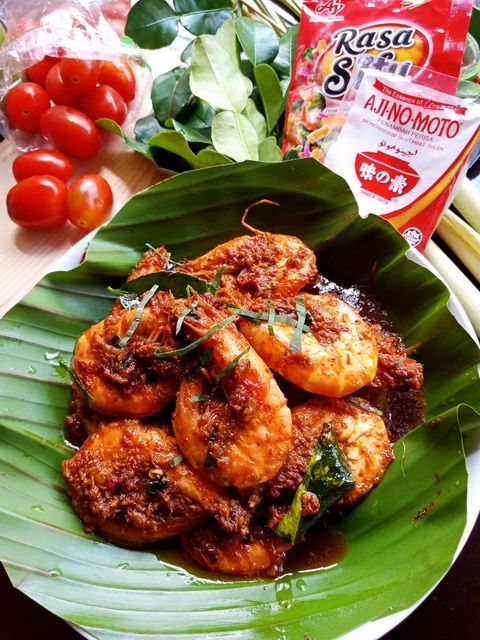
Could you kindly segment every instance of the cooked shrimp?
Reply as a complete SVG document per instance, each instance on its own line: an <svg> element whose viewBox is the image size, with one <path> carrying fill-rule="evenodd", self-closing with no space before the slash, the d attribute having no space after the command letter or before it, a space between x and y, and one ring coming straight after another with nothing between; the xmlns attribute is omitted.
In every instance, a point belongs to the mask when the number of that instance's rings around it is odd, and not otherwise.
<svg viewBox="0 0 480 640"><path fill-rule="evenodd" d="M73 385L71 399L69 405L69 412L65 419L65 438L71 445L79 447L85 440L88 435L95 432L107 423L111 418L90 408L84 394L80 390L78 386Z"/></svg>
<svg viewBox="0 0 480 640"><path fill-rule="evenodd" d="M211 349L211 360L201 372L182 380L179 390L172 424L179 447L189 462L220 485L242 488L256 485L273 477L284 462L292 443L291 415L283 395L268 368L233 325L229 324L209 336L202 345L206 349ZM205 300L200 299L197 308L185 318L184 326L190 339L202 337L225 317ZM238 363L212 388L211 378L217 376L238 358Z"/></svg>
<svg viewBox="0 0 480 640"><path fill-rule="evenodd" d="M416 389L420 389L423 383L423 368L421 364L415 360L408 357L407 352L399 336L391 333L382 328L380 325L374 324L372 327L378 347L378 366L375 378L372 382L371 386L392 388L397 387L406 387Z"/></svg>
<svg viewBox="0 0 480 640"><path fill-rule="evenodd" d="M309 441L312 450L325 423L331 425L339 445L351 468L355 483L352 489L339 501L340 506L350 504L365 494L380 481L393 458L392 450L383 419L363 398L342 399L322 398L316 397L292 409L292 417L295 431L301 433L303 441ZM303 466L296 461L296 472Z"/></svg>
<svg viewBox="0 0 480 640"><path fill-rule="evenodd" d="M158 360L154 354L157 348L175 349L174 331L173 296L167 293L161 292L153 296L141 315L139 324L126 344L121 344L120 339L125 336L135 317L136 309L116 311L105 319L94 325L81 335L76 344L72 361L72 365L77 383L88 398L89 406L97 411L110 415L147 416L159 412L173 397L178 387L182 369L177 358Z"/></svg>
<svg viewBox="0 0 480 640"><path fill-rule="evenodd" d="M178 270L194 274L210 281L221 267L225 268L221 283L223 287L256 297L289 296L294 295L306 286L315 282L318 277L315 254L298 237L259 232L252 236L240 236L216 247L204 255L191 260L180 266Z"/></svg>
<svg viewBox="0 0 480 640"><path fill-rule="evenodd" d="M216 571L230 575L261 575L273 577L282 571L282 565L287 551L291 546L269 530L257 526L252 528L248 535L232 534L228 536L218 528L208 527L201 527L182 536L182 545L192 559L202 566L212 571Z"/></svg>
<svg viewBox="0 0 480 640"><path fill-rule="evenodd" d="M184 461L173 437L163 428L142 425L137 419L110 422L90 436L72 459L63 462L62 470L73 505L88 531L96 529L110 540L129 546L135 546L163 539L187 530L203 521L209 514L213 515L221 527L228 531L247 532L248 516L238 501L228 496L223 489L203 477Z"/></svg>
<svg viewBox="0 0 480 640"><path fill-rule="evenodd" d="M299 351L291 351L291 345L295 330L294 326L275 321L269 326L268 322L255 323L243 318L239 319L238 328L268 366L285 378L306 391L330 397L340 397L354 392L372 381L377 369L377 349L374 334L369 324L349 305L333 294L325 293L320 295L302 294L309 324L308 331L301 334L301 347Z"/></svg>
<svg viewBox="0 0 480 640"><path fill-rule="evenodd" d="M161 246L154 250L150 249L143 254L140 260L131 271L127 277L127 281L130 281L139 277L163 270L165 270L169 263L170 253L162 246Z"/></svg>

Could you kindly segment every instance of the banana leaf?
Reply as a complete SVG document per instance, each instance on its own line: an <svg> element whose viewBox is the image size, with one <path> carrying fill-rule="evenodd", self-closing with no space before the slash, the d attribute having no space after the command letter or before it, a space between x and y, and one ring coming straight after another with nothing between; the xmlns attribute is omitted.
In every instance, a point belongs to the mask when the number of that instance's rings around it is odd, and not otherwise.
<svg viewBox="0 0 480 640"><path fill-rule="evenodd" d="M447 309L448 289L429 271L406 258L407 244L386 221L372 216L365 220L358 219L356 204L346 183L311 158L275 164L249 162L199 170L175 176L135 196L93 240L85 263L71 271L49 274L0 321L0 553L12 583L40 604L99 640L207 639L263 640L294 639L329 640L367 622L407 608L430 590L450 566L465 527L468 482L464 446L468 449L467 464L478 479L478 435L480 402L477 346ZM169 555L163 546L136 551L117 548L93 534L85 533L68 500L60 470L61 460L73 454L63 441L62 427L69 399L68 376L61 363L68 363L77 335L107 313L113 300L106 287L119 286L148 244L166 244L175 259L198 254L244 231L239 222L244 208L264 197L277 202L281 206L260 205L251 210L249 221L254 227L298 235L317 251L319 268L369 287L385 307L408 345L418 344L416 356L425 366L426 422L394 445L396 458L382 482L342 520L335 525L349 545L345 559L327 569L291 573L274 580L221 579L194 569Z"/></svg>

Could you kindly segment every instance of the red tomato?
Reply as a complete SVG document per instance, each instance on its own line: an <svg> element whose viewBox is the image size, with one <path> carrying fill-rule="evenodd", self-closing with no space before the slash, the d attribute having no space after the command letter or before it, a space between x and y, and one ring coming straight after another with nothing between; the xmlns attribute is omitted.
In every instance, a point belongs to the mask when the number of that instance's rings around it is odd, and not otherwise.
<svg viewBox="0 0 480 640"><path fill-rule="evenodd" d="M67 90L63 81L60 71L60 64L56 63L47 73L45 84L49 97L58 105L71 106L79 106L80 100L79 96L75 96Z"/></svg>
<svg viewBox="0 0 480 640"><path fill-rule="evenodd" d="M106 221L113 207L113 196L112 191L108 183L102 176L95 174L87 174L76 179L71 185L68 192L67 205L67 211L68 219L76 226L86 230L91 230L96 228Z"/></svg>
<svg viewBox="0 0 480 640"><path fill-rule="evenodd" d="M99 83L103 85L107 85L115 89L123 98L127 102L132 101L135 97L135 89L136 83L134 71L128 62L120 60L115 62L111 61L104 61L100 72Z"/></svg>
<svg viewBox="0 0 480 640"><path fill-rule="evenodd" d="M125 101L119 93L111 87L103 85L94 89L83 101L83 111L94 121L100 118L109 118L122 125L125 120L127 113L127 106Z"/></svg>
<svg viewBox="0 0 480 640"><path fill-rule="evenodd" d="M52 67L58 60L55 58L48 56L44 56L44 58L38 62L31 66L26 69L26 75L29 81L45 86L46 77L49 71Z"/></svg>
<svg viewBox="0 0 480 640"><path fill-rule="evenodd" d="M22 154L15 159L12 166L14 176L17 182L32 176L47 175L54 176L66 182L71 178L73 171L73 166L71 161L63 153L48 149L37 149L39 150L30 151Z"/></svg>
<svg viewBox="0 0 480 640"><path fill-rule="evenodd" d="M63 152L80 159L86 159L94 156L98 152L100 144L100 137L99 132L90 118L77 109L65 106L54 106L47 110L41 117L41 131L48 141Z"/></svg>
<svg viewBox="0 0 480 640"><path fill-rule="evenodd" d="M50 100L48 95L44 88L34 83L24 82L15 86L7 93L5 106L7 115L10 125L21 130L34 133L40 131L40 119L43 113L49 109L50 105Z"/></svg>
<svg viewBox="0 0 480 640"><path fill-rule="evenodd" d="M44 175L31 177L21 181L11 188L7 195L7 210L10 217L15 223L24 228L38 230L47 230L62 226L67 218L66 205L68 189L63 181L53 176Z"/></svg>
<svg viewBox="0 0 480 640"><path fill-rule="evenodd" d="M69 58L63 58L60 62L60 72L66 89L74 95L83 96L87 95L97 84L100 72L102 66L102 62L98 60L85 60Z"/></svg>

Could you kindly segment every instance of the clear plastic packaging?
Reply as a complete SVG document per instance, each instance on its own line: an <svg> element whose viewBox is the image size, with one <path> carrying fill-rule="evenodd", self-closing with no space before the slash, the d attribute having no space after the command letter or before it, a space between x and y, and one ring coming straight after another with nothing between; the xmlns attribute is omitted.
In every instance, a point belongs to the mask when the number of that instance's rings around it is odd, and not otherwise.
<svg viewBox="0 0 480 640"><path fill-rule="evenodd" d="M46 145L41 135L24 132L10 127L3 108L4 97L13 86L25 79L25 70L47 56L116 61L120 59L127 60L134 70L136 78L136 99L128 104L127 129L136 119L148 85L149 69L139 48L126 38L122 38L119 34L129 9L129 1L85 0L4 0L3 5L6 24L6 34L3 46L0 50L0 98L2 105L0 112L0 124L3 134L11 140L19 150L24 151Z"/></svg>

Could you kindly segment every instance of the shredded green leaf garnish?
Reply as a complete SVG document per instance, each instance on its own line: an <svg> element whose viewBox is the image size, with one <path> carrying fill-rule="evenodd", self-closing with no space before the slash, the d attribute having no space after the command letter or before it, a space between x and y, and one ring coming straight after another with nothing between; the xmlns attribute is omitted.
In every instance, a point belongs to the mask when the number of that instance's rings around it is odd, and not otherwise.
<svg viewBox="0 0 480 640"><path fill-rule="evenodd" d="M183 376L187 381L192 379L196 374L201 369L209 363L212 357L213 353L213 347L210 347L203 352L197 361L191 368L184 372Z"/></svg>
<svg viewBox="0 0 480 640"><path fill-rule="evenodd" d="M170 467L174 467L178 465L183 459L183 455L181 454L179 454L172 459L169 462Z"/></svg>
<svg viewBox="0 0 480 640"><path fill-rule="evenodd" d="M231 372L233 368L237 365L240 360L250 349L248 346L245 350L240 353L229 363L222 369L216 377L214 382L213 389L215 389L223 378L224 377Z"/></svg>
<svg viewBox="0 0 480 640"><path fill-rule="evenodd" d="M123 295L129 293L129 292L123 289L119 288L114 288L110 286L107 286L107 291L112 294L118 296Z"/></svg>
<svg viewBox="0 0 480 640"><path fill-rule="evenodd" d="M162 258L164 258L164 256L152 245L148 243L145 243L145 246L149 249L153 251L159 256ZM169 257L168 259L167 257L167 262L174 265L179 265L182 263L173 260Z"/></svg>
<svg viewBox="0 0 480 640"><path fill-rule="evenodd" d="M209 396L207 395L209 394L201 394L197 395L194 395L189 397L190 402L193 403L202 402L207 400Z"/></svg>
<svg viewBox="0 0 480 640"><path fill-rule="evenodd" d="M170 291L175 298L186 298L191 296L191 289L200 293L204 293L208 292L209 283L205 280L196 277L190 274L177 271L176 270L163 270L152 272L142 276L129 280L122 284L122 290L136 293L140 295L147 291L154 285L158 285L161 291Z"/></svg>
<svg viewBox="0 0 480 640"><path fill-rule="evenodd" d="M149 243L145 243L145 246L149 249L153 251L159 256L163 258L165 256L162 256L158 250L152 245Z"/></svg>
<svg viewBox="0 0 480 640"><path fill-rule="evenodd" d="M139 304L136 309L135 315L130 325L125 334L121 339L118 344L120 346L125 346L133 335L139 324L144 310L146 306L157 290L159 285L154 285L145 295L142 300Z"/></svg>
<svg viewBox="0 0 480 640"><path fill-rule="evenodd" d="M268 331L271 336L274 336L274 329L273 325L275 318L275 311L274 307L270 304L268 306L268 317L267 321Z"/></svg>
<svg viewBox="0 0 480 640"><path fill-rule="evenodd" d="M135 293L121 288L115 288L108 286L107 288L108 292L113 294L117 296L123 308L129 310L133 308L139 304L140 300L139 296Z"/></svg>
<svg viewBox="0 0 480 640"><path fill-rule="evenodd" d="M185 318L194 308L198 306L198 301L194 301L194 302L186 307L180 314L177 321L175 329L175 335L178 335L180 331L183 324L183 322Z"/></svg>
<svg viewBox="0 0 480 640"><path fill-rule="evenodd" d="M301 340L303 328L305 325L306 313L304 299L300 297L295 298L297 317L297 321L293 336L290 345L290 352L301 352Z"/></svg>
<svg viewBox="0 0 480 640"><path fill-rule="evenodd" d="M248 318L255 322L266 321L268 322L269 318L269 313L263 312L256 312L245 309L240 308L233 305L228 305L229 308L237 315L243 316ZM275 314L274 319L273 318L274 323L285 324L291 326L297 327L298 323L298 320L279 314ZM302 332L309 332L310 330L308 326L304 325L302 328Z"/></svg>
<svg viewBox="0 0 480 640"><path fill-rule="evenodd" d="M358 399L353 397L347 397L345 398L353 404L363 409L381 416L383 416L383 412L379 409L373 406L369 405L369 404Z"/></svg>
<svg viewBox="0 0 480 640"><path fill-rule="evenodd" d="M171 357L183 355L193 350L208 339L212 335L232 322L236 320L235 316L230 316L215 325L202 336L193 342L182 348L171 351L161 351L157 349L154 353L155 357L162 358Z"/></svg>
<svg viewBox="0 0 480 640"><path fill-rule="evenodd" d="M224 266L223 266L219 268L211 282L208 286L208 292L214 294L216 293L220 284L221 280L222 277L226 267Z"/></svg>

